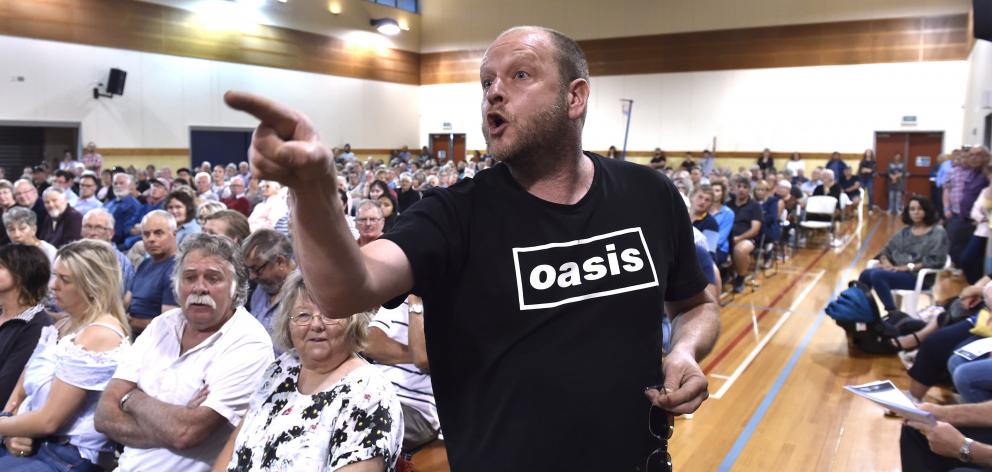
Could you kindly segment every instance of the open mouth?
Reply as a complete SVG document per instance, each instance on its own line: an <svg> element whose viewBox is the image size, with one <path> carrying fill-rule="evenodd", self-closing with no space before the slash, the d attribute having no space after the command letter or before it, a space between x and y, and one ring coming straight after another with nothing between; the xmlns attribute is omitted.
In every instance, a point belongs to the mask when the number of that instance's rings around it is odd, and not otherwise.
<svg viewBox="0 0 992 472"><path fill-rule="evenodd" d="M491 112L486 115L488 129L490 136L498 136L505 130L508 125L507 119L497 112Z"/></svg>

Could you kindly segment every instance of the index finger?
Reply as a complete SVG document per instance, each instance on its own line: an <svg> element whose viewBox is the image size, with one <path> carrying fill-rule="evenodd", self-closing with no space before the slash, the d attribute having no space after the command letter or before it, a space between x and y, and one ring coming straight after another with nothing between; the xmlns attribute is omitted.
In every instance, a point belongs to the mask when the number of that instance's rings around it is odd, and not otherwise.
<svg viewBox="0 0 992 472"><path fill-rule="evenodd" d="M300 118L297 113L282 105L261 96L245 92L227 91L224 95L225 103L233 109L249 113L274 129L279 137L285 140L291 140Z"/></svg>

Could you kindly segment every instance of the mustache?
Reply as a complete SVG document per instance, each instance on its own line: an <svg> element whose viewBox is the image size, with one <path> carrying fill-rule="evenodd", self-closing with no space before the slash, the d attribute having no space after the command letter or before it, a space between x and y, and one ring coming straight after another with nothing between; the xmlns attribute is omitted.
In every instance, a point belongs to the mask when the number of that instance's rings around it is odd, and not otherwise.
<svg viewBox="0 0 992 472"><path fill-rule="evenodd" d="M207 295L202 295L192 294L188 296L185 302L185 308L189 308L190 306L195 304L208 306L212 309L216 309L216 303L211 297Z"/></svg>

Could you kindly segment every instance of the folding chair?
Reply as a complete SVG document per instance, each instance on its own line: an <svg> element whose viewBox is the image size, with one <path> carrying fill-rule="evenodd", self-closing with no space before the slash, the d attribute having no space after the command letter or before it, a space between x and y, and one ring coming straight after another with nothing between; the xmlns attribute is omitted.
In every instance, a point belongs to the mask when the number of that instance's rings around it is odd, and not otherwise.
<svg viewBox="0 0 992 472"><path fill-rule="evenodd" d="M892 292L897 304L903 312L913 317L918 317L920 297L925 295L929 298L930 304L934 303L933 285L936 285L936 274L942 271L952 269L952 262L949 256L948 256L942 269L925 268L918 271L914 289L910 290L893 289ZM866 269L876 268L881 263L876 258L868 262ZM932 282L929 288L923 289L929 275L933 277Z"/></svg>
<svg viewBox="0 0 992 472"><path fill-rule="evenodd" d="M834 232L835 212L837 204L837 198L830 196L812 196L807 198L806 207L802 221L799 222L798 229L808 233L811 231L827 231L830 236L830 243L834 242ZM810 220L809 217L813 215L818 215L827 220ZM798 249L798 236L793 247Z"/></svg>

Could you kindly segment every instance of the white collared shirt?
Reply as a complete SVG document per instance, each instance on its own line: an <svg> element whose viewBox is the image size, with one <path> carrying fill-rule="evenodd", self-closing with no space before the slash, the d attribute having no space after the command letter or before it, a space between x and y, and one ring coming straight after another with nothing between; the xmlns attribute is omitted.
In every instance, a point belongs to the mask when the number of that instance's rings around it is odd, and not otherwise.
<svg viewBox="0 0 992 472"><path fill-rule="evenodd" d="M118 471L209 471L215 458L246 411L250 397L257 388L263 372L274 359L270 336L262 325L244 308L239 307L231 318L215 333L180 356L182 334L187 322L180 307L154 318L134 344L130 355L122 359L114 377L134 383L148 395L158 400L175 405L185 405L203 385L209 385L209 395L202 405L211 408L226 419L230 424L216 429L198 446L180 451L164 448L144 449L126 446L120 458Z"/></svg>

